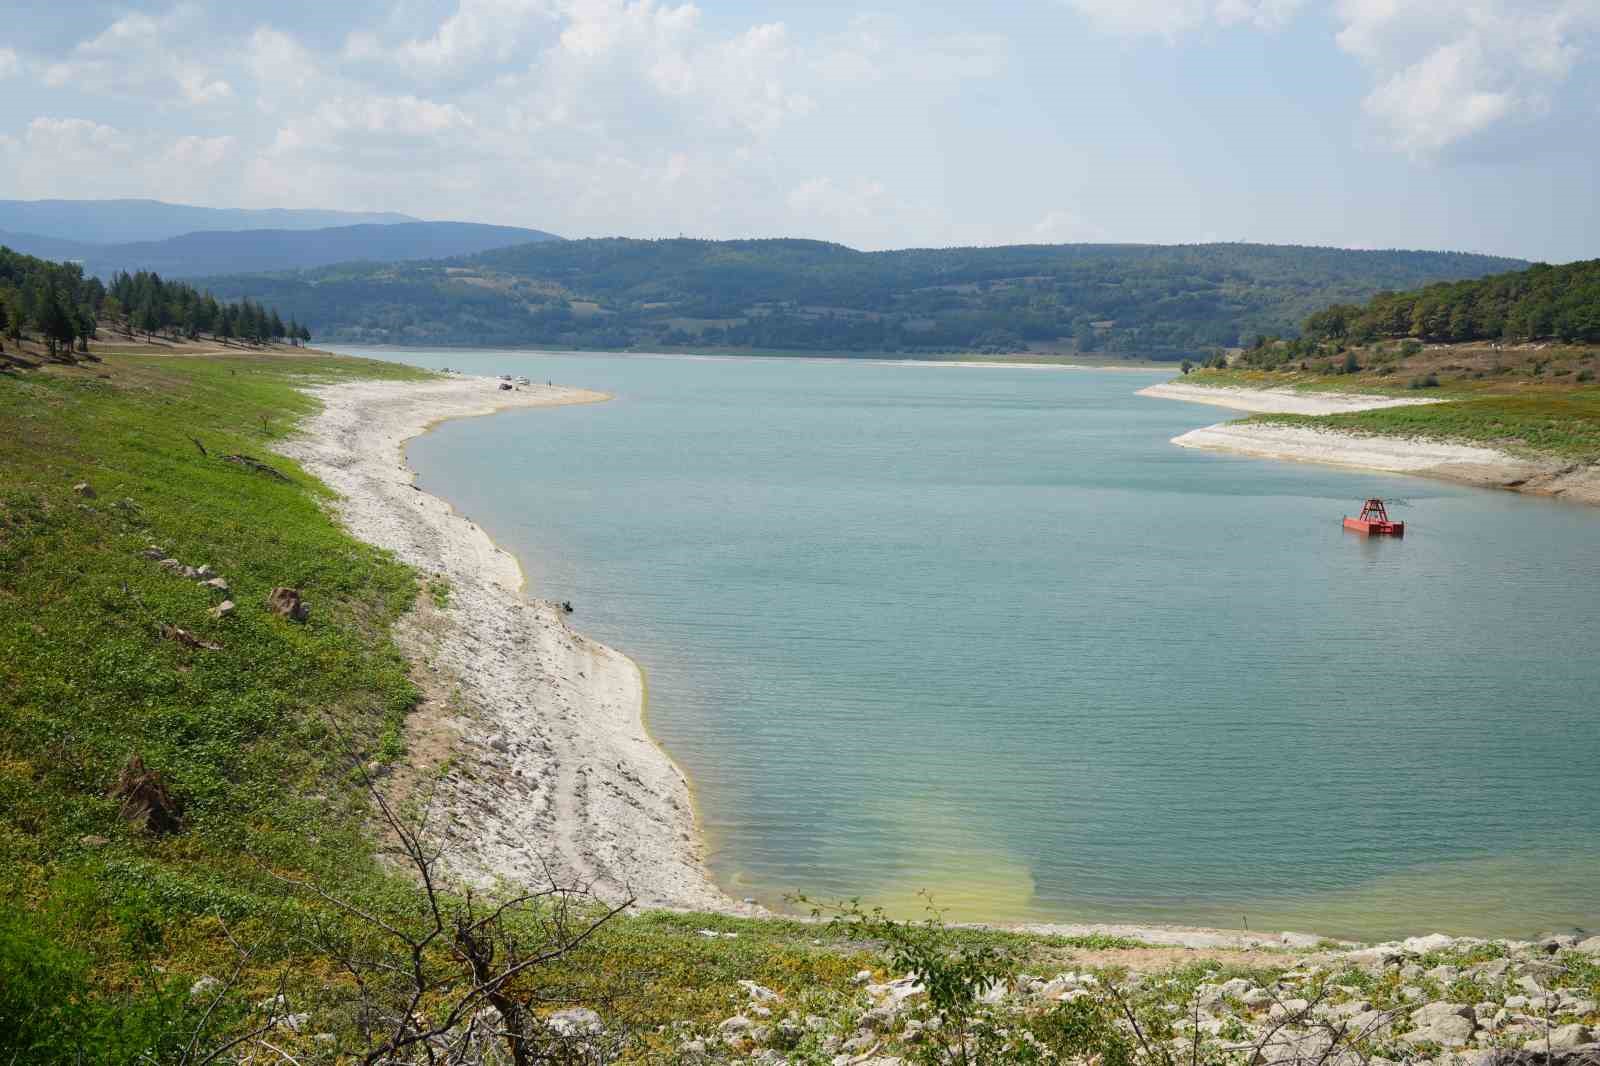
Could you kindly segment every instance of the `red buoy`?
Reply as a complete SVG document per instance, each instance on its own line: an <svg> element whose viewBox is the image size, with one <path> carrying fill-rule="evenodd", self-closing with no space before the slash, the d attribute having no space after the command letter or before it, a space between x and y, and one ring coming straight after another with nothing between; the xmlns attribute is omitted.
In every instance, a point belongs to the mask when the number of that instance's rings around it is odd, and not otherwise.
<svg viewBox="0 0 1600 1066"><path fill-rule="evenodd" d="M1383 500L1378 498L1370 498L1365 501L1359 517L1345 517L1342 522L1345 529L1368 535L1404 536L1404 523L1390 521Z"/></svg>

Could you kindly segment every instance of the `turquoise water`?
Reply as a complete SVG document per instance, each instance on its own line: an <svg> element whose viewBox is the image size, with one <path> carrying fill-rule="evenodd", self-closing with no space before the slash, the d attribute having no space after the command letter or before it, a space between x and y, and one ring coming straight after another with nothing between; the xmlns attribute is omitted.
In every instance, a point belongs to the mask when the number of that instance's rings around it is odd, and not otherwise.
<svg viewBox="0 0 1600 1066"><path fill-rule="evenodd" d="M1600 706L1597 646L1600 510L1427 481L1198 453L1170 446L1172 435L1228 417L1223 410L1133 396L1153 375L1111 371L923 367L857 362L446 352L402 354L413 363L522 374L614 392L612 403L448 423L410 447L423 486L448 498L521 558L534 593L574 601L578 626L637 658L650 678L650 728L694 780L713 872L731 892L781 906L786 893L865 897L911 912L922 889L958 918L1139 919L1375 936L1429 929L1485 934L1600 927ZM1370 493L1398 498L1409 536L1397 542L1346 535L1338 521Z"/></svg>

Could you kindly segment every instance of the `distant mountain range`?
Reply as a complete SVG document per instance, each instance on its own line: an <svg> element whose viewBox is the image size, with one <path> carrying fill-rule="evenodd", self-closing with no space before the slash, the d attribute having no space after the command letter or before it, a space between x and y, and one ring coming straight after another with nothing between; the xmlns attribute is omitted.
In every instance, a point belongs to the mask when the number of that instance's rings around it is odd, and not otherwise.
<svg viewBox="0 0 1600 1066"><path fill-rule="evenodd" d="M142 199L116 199L108 200L0 200L0 231L92 244L156 241L200 231L305 230L364 224L390 224L420 221L404 214L292 209L220 209Z"/></svg>
<svg viewBox="0 0 1600 1066"><path fill-rule="evenodd" d="M1307 316L1331 304L1363 301L1378 293L1517 270L1525 261L1459 253L1236 244L1182 245L1039 245L862 252L826 242L792 239L728 241L599 239L520 244L452 260L340 265L271 275L218 276L202 282L220 298L248 297L274 305L310 325L319 339L401 344L534 345L604 348L737 348L828 353L931 355L962 352L1102 353L1173 360L1248 341L1257 334L1296 336Z"/></svg>
<svg viewBox="0 0 1600 1066"><path fill-rule="evenodd" d="M390 262L447 258L532 242L559 240L555 235L532 229L457 222L402 221L386 224L356 224L313 229L257 229L192 232L159 240L122 243L94 243L24 232L0 232L0 245L49 260L79 260L87 273L107 278L118 271L150 270L174 279L208 275L309 269L348 261ZM306 212L327 215L335 212Z"/></svg>

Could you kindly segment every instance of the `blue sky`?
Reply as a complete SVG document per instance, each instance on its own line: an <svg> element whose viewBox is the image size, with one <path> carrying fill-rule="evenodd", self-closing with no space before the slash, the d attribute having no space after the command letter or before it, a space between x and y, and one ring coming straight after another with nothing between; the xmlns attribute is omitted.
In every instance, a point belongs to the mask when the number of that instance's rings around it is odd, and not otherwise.
<svg viewBox="0 0 1600 1066"><path fill-rule="evenodd" d="M1484 251L1554 261L1599 256L1600 0L1014 0L901 3L561 0L364 0L219 3L9 3L0 18L0 198L145 196L219 206L337 207L533 226L566 235L814 236L865 248L1042 241L1249 241Z"/></svg>

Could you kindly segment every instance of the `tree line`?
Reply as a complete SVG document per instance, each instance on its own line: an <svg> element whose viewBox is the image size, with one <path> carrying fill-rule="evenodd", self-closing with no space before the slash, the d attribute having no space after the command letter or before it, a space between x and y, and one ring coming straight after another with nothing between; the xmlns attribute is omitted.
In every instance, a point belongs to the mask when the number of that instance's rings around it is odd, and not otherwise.
<svg viewBox="0 0 1600 1066"><path fill-rule="evenodd" d="M51 262L0 246L0 336L16 344L26 336L36 336L53 357L63 351L87 351L89 341L97 338L102 322L131 335L135 330L147 336L196 339L206 333L226 341L303 343L311 338L309 329L292 318L286 323L277 311L248 299L224 302L186 283L165 281L152 272L118 273L108 287L97 278L86 277L80 264Z"/></svg>
<svg viewBox="0 0 1600 1066"><path fill-rule="evenodd" d="M1560 340L1569 343L1600 343L1600 259L1558 266L1536 265L1526 270L1479 279L1435 284L1409 292L1380 292L1363 305L1348 303L1335 304L1307 317L1302 332L1306 340L1363 344L1382 339L1408 338L1436 342Z"/></svg>
<svg viewBox="0 0 1600 1066"><path fill-rule="evenodd" d="M138 330L148 336L162 334L194 340L207 333L224 340L237 339L259 344L269 341L299 343L311 340L310 330L291 318L286 324L275 308L268 308L248 298L232 302L219 302L213 295L182 282L164 281L154 272L119 273L114 276L101 309L104 316L127 331Z"/></svg>

